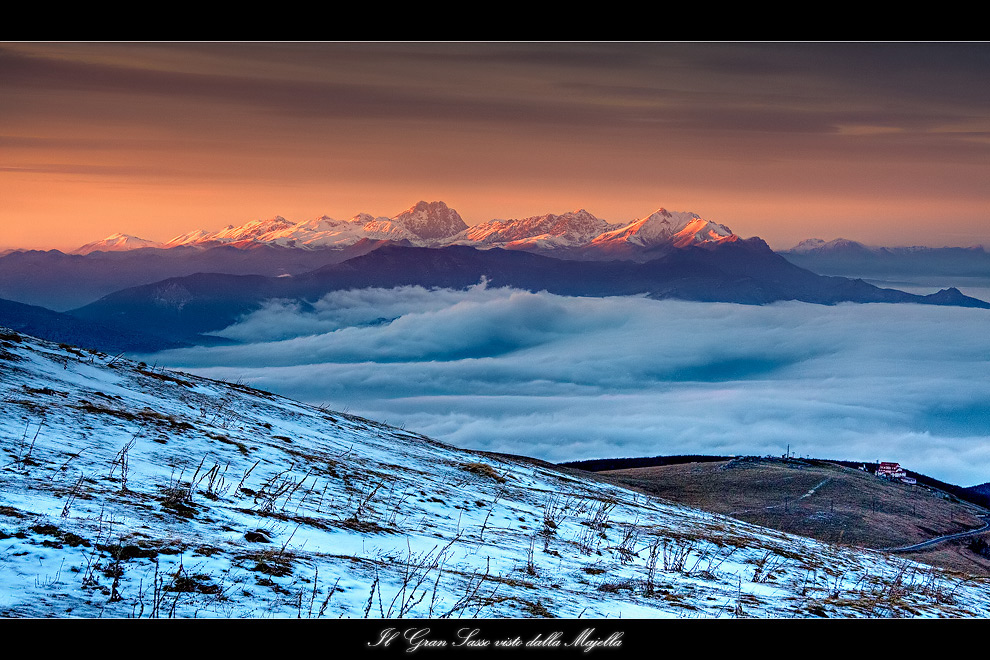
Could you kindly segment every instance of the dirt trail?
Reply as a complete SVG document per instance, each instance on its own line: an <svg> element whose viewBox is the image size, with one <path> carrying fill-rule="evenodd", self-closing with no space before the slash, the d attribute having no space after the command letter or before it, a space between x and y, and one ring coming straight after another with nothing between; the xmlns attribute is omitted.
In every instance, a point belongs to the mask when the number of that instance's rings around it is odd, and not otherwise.
<svg viewBox="0 0 990 660"><path fill-rule="evenodd" d="M726 515L733 516L758 510L768 510L787 506L792 501L802 500L815 494L817 490L832 479L831 477L827 477L804 494L799 497L795 500L788 500L786 503L770 505L757 509L749 509L730 512Z"/></svg>

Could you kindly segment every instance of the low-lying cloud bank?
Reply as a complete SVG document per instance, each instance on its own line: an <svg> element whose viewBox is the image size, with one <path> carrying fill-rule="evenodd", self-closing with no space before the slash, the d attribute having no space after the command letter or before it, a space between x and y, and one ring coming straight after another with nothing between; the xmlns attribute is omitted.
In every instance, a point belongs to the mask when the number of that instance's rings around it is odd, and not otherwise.
<svg viewBox="0 0 990 660"><path fill-rule="evenodd" d="M313 305L277 300L221 333L246 343L237 346L171 351L153 356L158 363L212 377L238 381L300 399L399 425L463 447L524 454L555 461L608 457L690 453L733 454L782 454L789 445L796 454L856 460L896 460L915 470L965 486L990 481L990 314L984 310L900 304L847 304L832 306L791 303L757 306L659 301L639 297L575 298L477 286L467 291L427 290L417 287L336 292Z"/></svg>

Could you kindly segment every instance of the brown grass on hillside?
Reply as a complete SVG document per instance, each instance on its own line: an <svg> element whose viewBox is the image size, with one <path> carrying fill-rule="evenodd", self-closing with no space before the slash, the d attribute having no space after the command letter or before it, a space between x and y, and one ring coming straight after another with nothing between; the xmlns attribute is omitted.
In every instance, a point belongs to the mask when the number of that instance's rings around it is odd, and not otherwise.
<svg viewBox="0 0 990 660"><path fill-rule="evenodd" d="M913 544L939 535L956 533L981 526L980 509L922 486L886 481L866 472L822 461L767 458L740 458L724 461L614 470L597 474L622 484L664 499L731 516L752 523L828 542L880 549ZM907 558L981 575L990 575L990 560L966 550L967 539L921 552L906 554Z"/></svg>

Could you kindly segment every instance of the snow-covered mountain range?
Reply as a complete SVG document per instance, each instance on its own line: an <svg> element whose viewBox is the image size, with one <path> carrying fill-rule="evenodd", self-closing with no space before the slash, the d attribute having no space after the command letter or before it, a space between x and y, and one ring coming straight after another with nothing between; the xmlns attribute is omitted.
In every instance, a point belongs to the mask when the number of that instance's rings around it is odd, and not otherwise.
<svg viewBox="0 0 990 660"><path fill-rule="evenodd" d="M955 247L905 246L876 246L842 238L827 241L814 238L802 241L790 249L777 252L793 263L822 274L846 276L891 278L919 276L955 276L971 278L986 278L990 272L990 254L981 246Z"/></svg>
<svg viewBox="0 0 990 660"><path fill-rule="evenodd" d="M939 248L928 246L880 246L870 245L849 239L839 238L828 241L818 238L804 239L788 250L780 251L789 254L820 254L850 252L855 252L879 254L889 252L906 254L917 253L925 253L942 250L953 250L973 252L984 252L984 248L980 244L967 247L945 247Z"/></svg>
<svg viewBox="0 0 990 660"><path fill-rule="evenodd" d="M325 408L313 407L239 384L214 381L0 329L0 454L0 558L0 617L303 617L561 617L598 619L664 617L990 617L988 581L915 563L880 552L818 542L652 498L584 473L525 458L460 450L417 434Z"/></svg>
<svg viewBox="0 0 990 660"><path fill-rule="evenodd" d="M612 224L582 209L558 215L551 213L519 219L496 219L469 227L457 212L441 201L421 202L392 217L377 217L364 213L347 220L337 220L326 216L296 223L279 216L271 219L252 221L240 226L231 225L218 231L197 230L175 237L164 244L119 234L88 244L74 252L84 254L100 250L109 251L148 247L169 248L180 246L210 247L224 245L245 248L260 244L312 249L349 247L363 240L388 240L419 247L442 247L450 245L547 251L582 249L612 251L630 248L645 249L668 245L679 247L702 243L715 243L739 239L726 226L702 219L696 213L670 212L662 208L647 216L627 223Z"/></svg>
<svg viewBox="0 0 990 660"><path fill-rule="evenodd" d="M73 253L83 255L98 251L109 252L124 251L145 248L159 248L164 246L158 242L120 233L115 233L103 239L89 243L73 251Z"/></svg>

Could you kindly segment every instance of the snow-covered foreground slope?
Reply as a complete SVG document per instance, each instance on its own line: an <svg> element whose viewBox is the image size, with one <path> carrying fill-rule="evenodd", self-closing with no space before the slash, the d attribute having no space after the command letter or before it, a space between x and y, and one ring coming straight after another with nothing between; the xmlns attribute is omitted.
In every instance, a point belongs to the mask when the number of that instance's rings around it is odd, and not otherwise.
<svg viewBox="0 0 990 660"><path fill-rule="evenodd" d="M405 430L300 403L236 384L218 382L0 331L0 617L150 617L633 617L990 616L990 584L876 553L823 544L674 505L523 458L497 457L459 450Z"/></svg>

